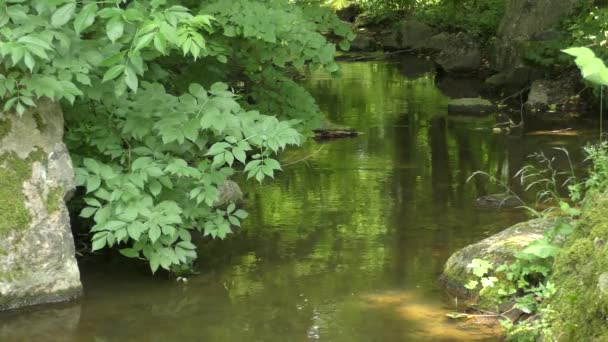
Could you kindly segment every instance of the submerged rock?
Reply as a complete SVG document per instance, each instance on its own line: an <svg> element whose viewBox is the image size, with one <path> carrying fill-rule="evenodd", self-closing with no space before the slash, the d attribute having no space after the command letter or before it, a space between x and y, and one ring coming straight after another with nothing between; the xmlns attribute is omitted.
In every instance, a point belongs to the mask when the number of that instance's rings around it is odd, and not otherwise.
<svg viewBox="0 0 608 342"><path fill-rule="evenodd" d="M449 113L469 115L481 115L488 114L497 107L490 101L485 99L479 98L462 98L460 99L454 99L449 101L448 106L448 111Z"/></svg>
<svg viewBox="0 0 608 342"><path fill-rule="evenodd" d="M343 126L329 122L330 121L326 121L317 129L313 130L316 140L326 140L355 137L359 135L359 132L349 127Z"/></svg>
<svg viewBox="0 0 608 342"><path fill-rule="evenodd" d="M477 206L481 208L494 209L499 209L516 208L525 204L518 198L514 196L506 194L495 194L483 196L475 200Z"/></svg>
<svg viewBox="0 0 608 342"><path fill-rule="evenodd" d="M63 116L59 105L46 101L40 101L37 106L26 111L21 118L12 113L4 113L0 126L4 127L0 136L0 310L9 309L38 304L67 301L80 296L82 289L68 213L65 202L73 194L75 187L72 163L63 140Z"/></svg>
<svg viewBox="0 0 608 342"><path fill-rule="evenodd" d="M471 298L477 296L464 287L470 280L474 279L468 266L473 259L482 259L492 263L496 267L500 265L514 260L514 254L520 251L530 243L538 239L542 238L545 231L553 226L552 222L545 220L532 220L517 224L499 233L485 239L479 242L468 246L454 253L448 260L445 265L440 281L445 287L451 295L461 298Z"/></svg>

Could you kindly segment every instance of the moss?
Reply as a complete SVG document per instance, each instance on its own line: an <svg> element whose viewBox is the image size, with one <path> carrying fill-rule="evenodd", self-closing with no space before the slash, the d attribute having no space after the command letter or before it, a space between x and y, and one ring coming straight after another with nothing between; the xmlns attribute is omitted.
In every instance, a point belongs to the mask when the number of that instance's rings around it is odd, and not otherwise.
<svg viewBox="0 0 608 342"><path fill-rule="evenodd" d="M584 208L582 217L577 223L577 229L575 234L564 247L556 258L554 266L554 274L551 280L559 290L549 303L555 312L551 322L553 335L559 340L574 341L594 341L605 340L608 335L608 325L605 321L608 317L608 291L603 291L598 285L600 275L608 271L608 218L605 214L608 207L608 198L596 198Z"/></svg>
<svg viewBox="0 0 608 342"><path fill-rule="evenodd" d="M48 127L47 123L45 121L41 116L39 112L34 112L33 114L33 118L35 121L37 127L40 132L45 132Z"/></svg>
<svg viewBox="0 0 608 342"><path fill-rule="evenodd" d="M36 161L40 161L44 160L45 156L44 152L38 149L30 154L26 159L22 159L13 152L8 152L0 155L0 236L4 235L9 231L15 229L23 229L29 226L31 219L31 215L25 205L26 199L23 190L23 182L30 178L32 173L32 163Z"/></svg>
<svg viewBox="0 0 608 342"><path fill-rule="evenodd" d="M63 188L60 186L52 188L51 188L48 193L45 200L45 206L49 214L55 212L59 209L63 193Z"/></svg>
<svg viewBox="0 0 608 342"><path fill-rule="evenodd" d="M9 134L12 128L10 120L6 119L0 119L0 140L2 139Z"/></svg>

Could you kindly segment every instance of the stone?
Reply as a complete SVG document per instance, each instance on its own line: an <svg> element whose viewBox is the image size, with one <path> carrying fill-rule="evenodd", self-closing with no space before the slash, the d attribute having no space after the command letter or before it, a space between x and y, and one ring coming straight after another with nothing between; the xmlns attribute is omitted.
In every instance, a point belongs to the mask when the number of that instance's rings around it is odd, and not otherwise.
<svg viewBox="0 0 608 342"><path fill-rule="evenodd" d="M552 121L554 120L561 121L577 119L581 113L587 111L587 107L578 94L584 86L576 79L566 78L553 80L542 79L534 81L531 85L527 100L524 106L526 114L531 117L547 121Z"/></svg>
<svg viewBox="0 0 608 342"><path fill-rule="evenodd" d="M219 194L217 201L214 203L214 207L221 207L226 205L230 203L237 203L241 202L244 196L242 191L238 184L231 180L227 180L218 188Z"/></svg>
<svg viewBox="0 0 608 342"><path fill-rule="evenodd" d="M491 114L489 113L497 107L490 101L485 99L479 98L462 98L460 99L454 99L449 101L448 106L448 113L453 114L476 115L482 115Z"/></svg>
<svg viewBox="0 0 608 342"><path fill-rule="evenodd" d="M360 30L355 38L351 43L351 51L375 51L377 47L377 43L374 38L365 31L364 30Z"/></svg>
<svg viewBox="0 0 608 342"><path fill-rule="evenodd" d="M369 12L365 11L367 12L363 12L357 16L353 24L354 27L359 28L369 27L375 24L374 15Z"/></svg>
<svg viewBox="0 0 608 342"><path fill-rule="evenodd" d="M524 64L522 57L523 53L522 46L525 46L527 42L542 37L543 33L559 25L563 20L572 14L576 6L584 2L583 0L507 0L506 5L505 14L501 20L497 35L497 39L493 47L491 64L494 69L498 71L504 71L509 70L514 67L518 67Z"/></svg>
<svg viewBox="0 0 608 342"><path fill-rule="evenodd" d="M514 93L521 90L529 85L532 80L536 77L534 70L526 66L522 66L518 67L514 67L508 70L494 74L485 80L485 84L492 89L503 89L510 93Z"/></svg>
<svg viewBox="0 0 608 342"><path fill-rule="evenodd" d="M503 193L501 194L496 194L483 196L475 200L475 202L478 207L488 209L504 209L520 207L526 204L522 200L517 197L507 194Z"/></svg>
<svg viewBox="0 0 608 342"><path fill-rule="evenodd" d="M381 39L383 47L388 50L412 49L421 47L428 39L434 35L434 30L426 24L413 20L405 20L396 25L392 30L385 32L383 37Z"/></svg>
<svg viewBox="0 0 608 342"><path fill-rule="evenodd" d="M68 301L80 296L82 292L79 270L76 261L74 244L66 202L75 190L74 174L70 156L63 142L63 114L58 104L42 100L35 107L28 109L20 119L15 113L0 113L3 124L10 126L0 138L0 310L10 309L39 304Z"/></svg>
<svg viewBox="0 0 608 342"><path fill-rule="evenodd" d="M336 14L340 20L345 21L351 23L355 22L356 19L358 15L362 13L363 10L361 6L357 3L351 3L336 11Z"/></svg>
<svg viewBox="0 0 608 342"><path fill-rule="evenodd" d="M427 50L436 52L440 52L449 47L450 41L454 34L443 32L435 35L431 37L423 43L422 42L421 48Z"/></svg>
<svg viewBox="0 0 608 342"><path fill-rule="evenodd" d="M446 288L451 295L461 298L469 298L475 295L464 287L469 281L475 279L468 266L473 259L481 259L490 262L496 267L502 264L510 262L514 260L514 255L525 248L530 243L543 237L544 232L553 226L552 222L545 220L532 220L517 224L499 233L485 239L479 242L468 246L458 251L451 256L446 263L440 279L441 284Z"/></svg>
<svg viewBox="0 0 608 342"><path fill-rule="evenodd" d="M434 49L440 49L440 53L436 56L435 61L442 69L449 73L467 73L474 72L480 69L482 65L482 54L480 46L476 43L474 39L463 33L447 34L440 37L434 36L429 41L429 45Z"/></svg>

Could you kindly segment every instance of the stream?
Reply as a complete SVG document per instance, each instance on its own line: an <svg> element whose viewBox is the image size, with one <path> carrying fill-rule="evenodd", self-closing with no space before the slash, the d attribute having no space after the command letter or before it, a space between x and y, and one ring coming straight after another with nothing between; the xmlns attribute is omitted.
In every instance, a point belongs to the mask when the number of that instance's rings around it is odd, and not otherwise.
<svg viewBox="0 0 608 342"><path fill-rule="evenodd" d="M525 164L527 155L540 149L554 154L554 147L567 147L576 159L589 136L580 133L561 137L542 135L509 136L491 133L492 120L451 117L447 116L447 96L474 96L478 84L469 80L445 79L437 82L431 62L405 57L398 62L382 61L341 62L341 72L337 77L318 71L303 82L332 122L355 128L363 134L356 138L319 143L314 141L281 154L284 172L260 185L252 181L243 186L247 196L245 208L250 214L243 227L225 241L203 242L198 265L200 274L188 278L187 284L163 277L152 277L147 269L123 259L101 256L80 262L85 296L76 303L33 308L0 314L0 341L441 341L499 341L496 327L453 322L444 315L455 307L436 282L444 263L452 252L526 219L522 211L476 209L475 198L498 190L483 179L467 180L478 169L507 181Z"/></svg>

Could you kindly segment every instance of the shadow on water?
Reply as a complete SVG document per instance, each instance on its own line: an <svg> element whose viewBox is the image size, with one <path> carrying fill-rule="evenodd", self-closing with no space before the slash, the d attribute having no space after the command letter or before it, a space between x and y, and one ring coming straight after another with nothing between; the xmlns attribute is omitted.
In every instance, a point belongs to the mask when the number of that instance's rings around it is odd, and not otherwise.
<svg viewBox="0 0 608 342"><path fill-rule="evenodd" d="M559 140L546 136L507 137L491 134L489 120L453 120L446 115L447 99L435 84L434 77L425 61L406 60L402 63L382 62L342 63L340 76L333 78L324 73L313 74L305 83L332 121L364 132L359 138L320 144L311 141L301 148L286 151L281 158L288 165L278 179L262 184L246 184L249 197L246 206L251 215L239 232L225 241L206 242L200 253L200 275L189 278L187 285L156 278L123 261L92 260L81 264L86 296L74 306L33 309L24 313L0 315L0 340L31 340L46 334L50 340L144 341L300 341L311 340L340 341L407 341L498 340L493 330L485 326L463 327L444 318L449 307L435 281L451 252L525 219L523 213L510 211L485 211L474 208L474 198L497 190L482 180L465 182L475 170L484 170L507 182L525 162L527 154L542 149L549 151L557 144L578 151L586 136L565 136Z"/></svg>

